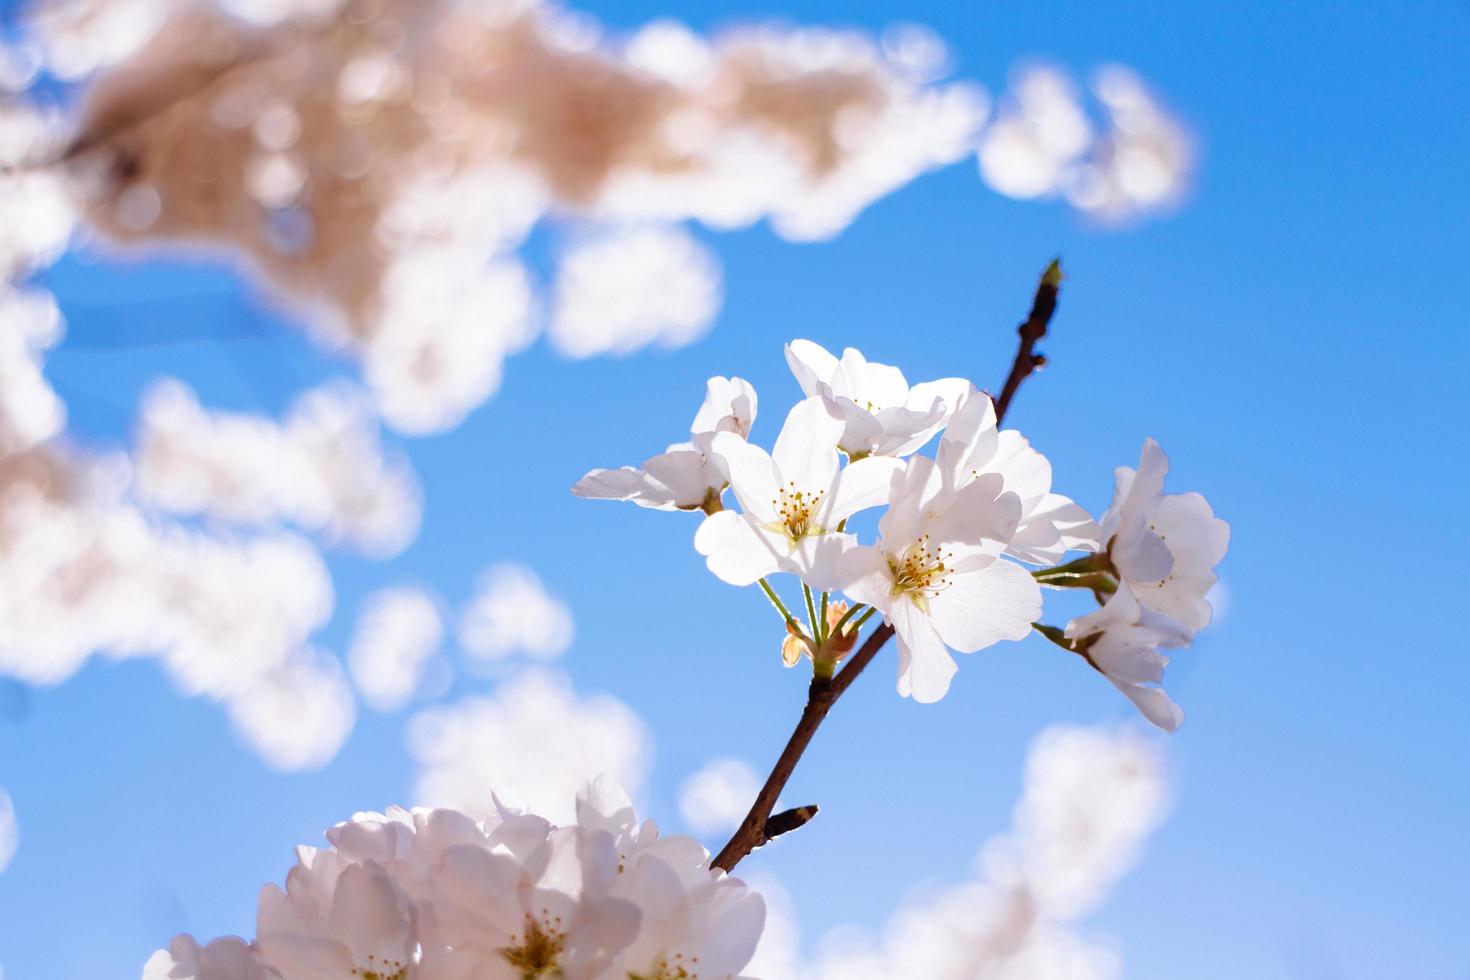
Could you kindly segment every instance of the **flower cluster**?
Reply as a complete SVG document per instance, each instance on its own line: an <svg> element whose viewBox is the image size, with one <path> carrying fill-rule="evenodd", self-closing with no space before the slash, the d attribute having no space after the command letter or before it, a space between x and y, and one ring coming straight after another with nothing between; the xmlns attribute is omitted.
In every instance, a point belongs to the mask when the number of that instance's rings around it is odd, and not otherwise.
<svg viewBox="0 0 1470 980"><path fill-rule="evenodd" d="M391 809L386 813L361 813L329 830L330 849L301 848L283 889L270 884L261 893L255 942L229 937L202 946L185 934L148 960L142 980L315 980L331 976L367 980L530 980L557 977L630 980L708 980L735 977L753 955L765 918L764 901L741 882L709 867L708 854L696 840L681 836L660 837L652 821L640 824L622 787L604 775L578 794L576 824L559 828L538 816L504 807L482 824L457 811Z"/></svg>
<svg viewBox="0 0 1470 980"><path fill-rule="evenodd" d="M742 379L713 378L691 429L691 439L635 467L592 471L572 488L581 497L630 500L646 508L701 510L705 515L693 542L712 573L732 585L760 584L786 622L783 657L789 665L809 656L818 676L830 676L869 616L880 613L899 640L898 693L928 703L945 696L957 667L949 651L974 652L1002 640L1020 640L1036 629L1090 664L1126 694L1153 723L1173 731L1183 716L1158 685L1167 660L1158 647L1182 646L1210 621L1209 591L1228 542L1228 529L1199 494L1164 495L1165 456L1149 439L1138 471L1119 468L1114 502L1098 521L1074 501L1051 490L1051 463L1018 432L1000 429L991 397L957 377L910 386L898 368L869 361L851 347L839 358L812 342L798 339L786 348L787 361L806 397L792 408L770 452L749 441L757 404L754 389ZM1088 589L1102 607L1059 628L1041 625L1042 587ZM799 578L808 615L804 623L790 612L766 579L780 572ZM874 540L864 541L847 524L854 514L881 507ZM918 453L939 434L933 457ZM1090 554L1062 565L1069 550ZM739 509L726 507L728 489ZM838 591L853 604L832 601Z"/></svg>

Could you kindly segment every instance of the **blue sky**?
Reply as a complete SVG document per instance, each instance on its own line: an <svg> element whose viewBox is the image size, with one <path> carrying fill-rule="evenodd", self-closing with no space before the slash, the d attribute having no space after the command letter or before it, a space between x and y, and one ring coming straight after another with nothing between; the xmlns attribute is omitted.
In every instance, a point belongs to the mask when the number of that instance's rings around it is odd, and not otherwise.
<svg viewBox="0 0 1470 980"><path fill-rule="evenodd" d="M1470 978L1463 914L1470 905L1470 727L1464 706L1470 668L1458 638L1470 455L1462 394L1470 357L1470 190L1470 10L1460 3L1090 4L908 4L903 16L931 26L952 45L958 74L998 89L1016 56L1042 55L1080 71L1117 60L1139 69L1201 137L1205 159L1192 199L1178 215L1120 232L1095 229L1061 204L1014 203L985 189L968 161L927 176L875 204L834 242L791 245L764 228L704 237L723 259L728 300L712 334L686 349L568 362L542 343L510 361L502 391L449 435L403 441L427 493L423 531L411 549L388 564L332 555L338 613L321 640L344 651L359 597L381 584L422 580L457 602L486 563L525 560L573 607L579 635L565 662L579 689L613 693L644 716L658 740L647 808L676 829L678 782L713 755L772 760L801 706L803 678L776 665L773 626L758 594L715 581L690 546L695 520L573 500L566 488L588 467L636 461L681 437L709 374L739 374L761 392L765 440L797 393L780 345L800 335L901 366L912 380L958 374L998 387L1037 272L1058 253L1069 275L1047 350L1052 365L1026 385L1008 419L1053 460L1057 487L1096 511L1106 506L1114 465L1133 464L1146 434L1172 454L1171 490L1202 490L1234 530L1225 564L1229 609L1170 669L1169 688L1188 718L1170 742L1179 798L1173 815L1086 931L1117 937L1130 978ZM130 976L173 932L250 933L257 887L284 874L292 848L353 811L407 799L414 777L400 715L363 714L345 750L318 773L279 775L237 745L217 705L178 697L153 661L95 662L60 687L3 694L19 705L0 720L0 780L21 813L22 848L0 879L0 960L9 979ZM794 893L809 938L846 921L876 929L915 883L957 880L982 840L1007 827L1027 741L1046 724L1128 718L1129 703L1077 663L1036 638L969 656L944 702L921 706L894 695L890 650L837 708L787 793L823 805L819 821L758 857ZM73 432L104 444L125 438L140 390L157 375L184 377L216 408L277 412L314 380L350 371L281 323L248 285L219 268L101 263L71 256L46 273L70 326L47 374L69 404ZM665 4L639 0L583 7L615 27L672 14L702 28L754 16L881 28L893 10L879 3Z"/></svg>

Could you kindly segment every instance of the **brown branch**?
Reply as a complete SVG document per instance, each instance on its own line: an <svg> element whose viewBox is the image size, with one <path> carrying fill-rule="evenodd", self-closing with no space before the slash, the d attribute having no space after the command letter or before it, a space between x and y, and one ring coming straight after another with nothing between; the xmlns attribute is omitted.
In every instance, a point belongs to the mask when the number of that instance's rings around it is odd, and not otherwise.
<svg viewBox="0 0 1470 980"><path fill-rule="evenodd" d="M1009 375L995 404L997 424L1003 419L1012 399L1022 383L1032 373L1046 364L1046 357L1034 350L1035 344L1045 336L1056 307L1062 275L1059 259L1054 259L1041 276L1030 312L1018 329L1020 343Z"/></svg>
<svg viewBox="0 0 1470 980"><path fill-rule="evenodd" d="M812 678L807 701L796 727L739 828L710 864L729 872L748 854L779 835L770 831L771 814L779 796L830 709L893 634L893 628L886 624L875 629L845 667L832 678Z"/></svg>

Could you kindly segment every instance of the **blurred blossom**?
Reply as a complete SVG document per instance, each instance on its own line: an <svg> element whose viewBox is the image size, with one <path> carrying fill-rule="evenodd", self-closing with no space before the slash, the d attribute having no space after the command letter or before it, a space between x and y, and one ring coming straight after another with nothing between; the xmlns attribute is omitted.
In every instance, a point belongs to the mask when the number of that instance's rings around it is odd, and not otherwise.
<svg viewBox="0 0 1470 980"><path fill-rule="evenodd" d="M1113 64L1097 71L1091 87L1106 120L1100 125L1089 119L1076 86L1063 70L1049 65L1030 65L1018 71L992 125L983 133L978 156L982 177L997 191L1016 198L1064 196L1074 207L1104 222L1117 223L1171 207L1181 199L1194 164L1191 142L1182 125L1158 102L1133 70Z"/></svg>
<svg viewBox="0 0 1470 980"><path fill-rule="evenodd" d="M1125 730L1052 726L1033 739L1026 767L1025 786L1010 833L986 842L977 876L926 897L893 915L879 943L848 930L833 934L813 962L800 959L794 924L777 920L792 913L789 900L771 882L758 882L770 905L767 929L750 970L770 980L816 977L831 980L890 980L894 977L923 977L930 980L1111 980L1121 975L1120 957L1110 946L1076 935L1071 923L1098 906L1119 877L1135 865L1145 839L1161 824L1169 805L1163 761L1153 743Z"/></svg>
<svg viewBox="0 0 1470 980"><path fill-rule="evenodd" d="M19 831L13 803L2 787L0 789L0 872L4 871L15 854L19 841Z"/></svg>
<svg viewBox="0 0 1470 980"><path fill-rule="evenodd" d="M60 339L63 327L54 299L47 293L38 290L22 292L13 290L0 283L0 459L9 454L22 452L59 433L65 424L66 408L43 375L43 354Z"/></svg>
<svg viewBox="0 0 1470 980"><path fill-rule="evenodd" d="M348 657L353 678L366 703L378 711L395 711L407 704L418 688L428 662L439 649L443 636L443 625L438 603L432 595L419 588L399 587L377 591L364 599Z"/></svg>
<svg viewBox="0 0 1470 980"><path fill-rule="evenodd" d="M385 273L383 317L364 353L364 378L376 397L383 419L401 431L417 435L452 428L500 386L504 358L523 349L534 339L533 300L524 269L512 260L496 260L487 264L470 255L424 247L400 257Z"/></svg>
<svg viewBox="0 0 1470 980"><path fill-rule="evenodd" d="M735 757L712 760L684 781L679 792L679 812L686 825L696 834L707 835L730 831L737 827L750 807L761 787L761 780L749 764Z"/></svg>
<svg viewBox="0 0 1470 980"><path fill-rule="evenodd" d="M640 718L625 704L607 695L579 696L564 676L550 671L526 671L500 684L492 696L466 698L455 704L422 711L411 722L408 735L410 750L420 767L414 796L421 805L456 807L480 819L495 812L492 788L505 799L524 803L556 823L572 820L571 795L582 782L603 771L615 775L636 797L644 783L652 748L651 738Z"/></svg>
<svg viewBox="0 0 1470 980"><path fill-rule="evenodd" d="M335 752L351 723L351 696L337 670L307 660L308 639L329 617L333 602L331 583L319 553L301 538L276 532L238 541L153 522L129 501L127 463L112 457L90 457L48 446L0 457L0 673L34 684L59 684L77 671L94 651L114 657L157 656L182 692L227 701L238 728L271 763L284 768L318 764Z"/></svg>
<svg viewBox="0 0 1470 980"><path fill-rule="evenodd" d="M302 394L280 424L259 416L204 411L192 390L175 380L156 384L144 397L139 426L136 466L138 495L143 502L177 513L207 516L218 521L258 526L282 520L321 534L329 543L343 542L375 555L386 556L402 550L417 533L421 515L421 491L405 455L384 451L370 403L351 387L330 385Z"/></svg>
<svg viewBox="0 0 1470 980"><path fill-rule="evenodd" d="M150 40L170 13L182 4L176 0L43 0L35 4L29 18L31 27L42 48L42 57L47 71L59 78L72 81L131 57Z"/></svg>
<svg viewBox="0 0 1470 980"><path fill-rule="evenodd" d="M486 569L478 579L475 593L460 615L459 641L470 658L483 663L499 661L518 653L534 658L549 659L559 656L570 646L574 633L574 622L569 607L547 592L539 577L528 567L512 563L502 563Z"/></svg>
<svg viewBox="0 0 1470 980"><path fill-rule="evenodd" d="M534 339L536 301L511 252L547 214L564 213L613 229L694 219L722 229L768 219L784 237L807 239L834 236L873 200L970 152L987 106L974 86L928 84L943 60L943 44L917 27L895 32L884 46L855 33L763 27L706 39L668 20L618 38L584 15L534 4L384 1L341 18L330 1L168 2L108 4L57 0L36 20L52 72L77 75L102 67L85 99L71 175L89 222L120 245L188 241L232 246L297 306L319 334L355 350L388 422L409 432L452 427L499 386L502 361ZM558 281L552 332L561 347L577 355L631 350L650 342L685 344L707 329L720 304L719 269L710 254L676 231L608 232L571 247ZM617 257L621 276L593 264ZM674 289L644 288L657 275ZM107 27L125 15L126 30Z"/></svg>
<svg viewBox="0 0 1470 980"><path fill-rule="evenodd" d="M41 68L41 58L39 47L33 43L10 44L0 41L0 92L19 92L29 88L36 78Z"/></svg>
<svg viewBox="0 0 1470 980"><path fill-rule="evenodd" d="M892 65L903 71L915 81L930 82L945 76L951 69L950 53L946 44L936 32L925 26L913 23L899 23L885 29L882 35L882 48L885 56Z"/></svg>
<svg viewBox="0 0 1470 980"><path fill-rule="evenodd" d="M356 714L353 697L337 659L318 652L307 652L258 677L248 688L230 697L227 708L237 733L271 766L287 771L319 768L333 758L351 733Z"/></svg>
<svg viewBox="0 0 1470 980"><path fill-rule="evenodd" d="M609 353L624 354L656 342L665 347L682 347L707 332L722 302L721 273L714 254L678 228L649 227L605 234L576 244L562 259L556 282L550 331L553 342L565 353L577 357Z"/></svg>
<svg viewBox="0 0 1470 980"><path fill-rule="evenodd" d="M982 175L991 188L1012 197L1027 198L1056 194L1065 184L1076 161L1084 154L1093 140L1093 130L1083 110L1074 84L1062 70L1048 66L1029 66L1018 73L999 108L996 119L986 131L978 153Z"/></svg>
<svg viewBox="0 0 1470 980"><path fill-rule="evenodd" d="M1114 64L1097 72L1092 88L1108 114L1110 126L1093 152L1093 157L1077 176L1076 183L1069 193L1069 200L1080 209L1112 222L1176 204L1185 190L1193 163L1192 143L1182 125L1159 104L1134 71Z"/></svg>
<svg viewBox="0 0 1470 980"><path fill-rule="evenodd" d="M0 102L0 282L14 278L31 269L49 264L60 255L70 237L77 210L59 173L53 170L27 166L55 151L60 136L56 120L22 107Z"/></svg>

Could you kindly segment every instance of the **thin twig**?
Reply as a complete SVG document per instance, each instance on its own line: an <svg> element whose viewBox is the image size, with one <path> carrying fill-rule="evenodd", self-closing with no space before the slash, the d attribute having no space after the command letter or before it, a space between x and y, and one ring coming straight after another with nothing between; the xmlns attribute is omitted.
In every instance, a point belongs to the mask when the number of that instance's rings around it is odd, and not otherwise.
<svg viewBox="0 0 1470 980"><path fill-rule="evenodd" d="M788 827L785 820L772 825L772 810L801 758L831 708L895 633L890 623L878 626L834 678L814 677L809 688L808 699L796 727L740 826L710 864L729 872L752 851L782 833L795 829L806 821ZM1053 260L1041 277L1028 319L1019 326L1020 342L1013 366L995 408L998 423L1024 379L1046 362L1044 356L1034 350L1035 343L1044 336L1055 309L1062 275L1059 260ZM869 608L854 630L874 611Z"/></svg>
<svg viewBox="0 0 1470 980"><path fill-rule="evenodd" d="M774 835L768 833L767 826L777 800L819 727L834 703L893 634L892 628L886 624L874 630L846 666L832 678L812 678L807 701L796 727L740 826L710 864L729 872L754 849L768 842Z"/></svg>
<svg viewBox="0 0 1470 980"><path fill-rule="evenodd" d="M1048 326L1056 307L1062 275L1059 259L1054 259L1042 273L1028 317L1018 328L1020 343L1010 372L995 405L997 424L1003 419L1012 399L1023 381L1034 371L1046 364L1046 356L1034 350L1035 344L1046 335Z"/></svg>

